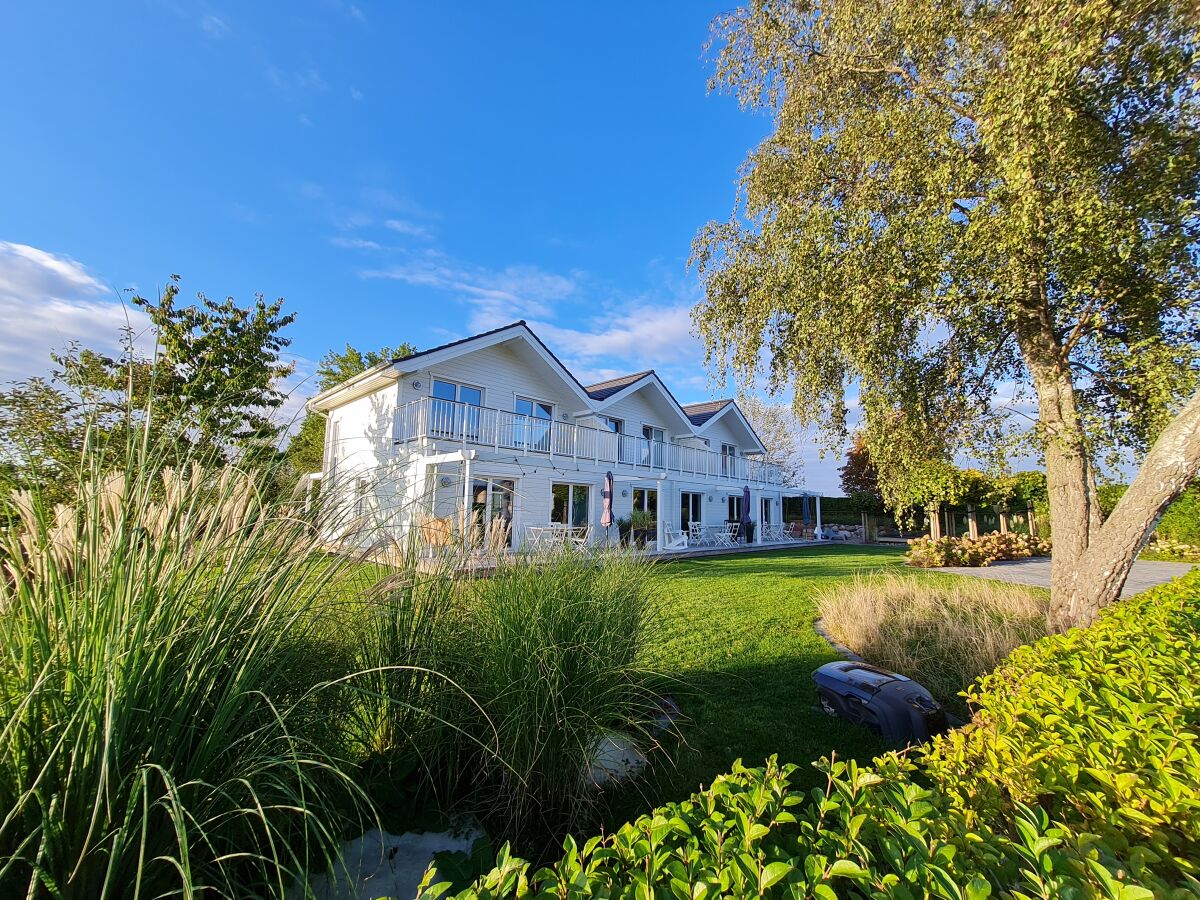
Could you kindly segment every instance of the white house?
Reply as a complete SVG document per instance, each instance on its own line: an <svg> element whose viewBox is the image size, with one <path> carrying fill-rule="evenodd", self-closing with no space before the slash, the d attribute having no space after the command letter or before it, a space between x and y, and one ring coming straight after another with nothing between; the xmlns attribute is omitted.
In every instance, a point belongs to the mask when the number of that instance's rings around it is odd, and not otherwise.
<svg viewBox="0 0 1200 900"><path fill-rule="evenodd" d="M589 386L582 385L522 320L494 330L378 365L310 399L307 408L327 419L323 472L309 477L323 481L325 493L353 506L355 514L398 539L434 522L444 523L447 535L462 537L464 521L473 531L486 527L489 539L516 550L538 529L553 524L590 529L590 540L617 539L600 528L603 482L608 471L614 476L613 513L618 519L640 509L653 514L660 548L668 531L687 532L692 521L709 526L740 519L745 487L750 491L750 519L759 525L781 523L784 497L815 498L819 518L819 496L786 484L779 467L761 460L766 449L735 402L726 400L682 406L654 371L644 371Z"/></svg>

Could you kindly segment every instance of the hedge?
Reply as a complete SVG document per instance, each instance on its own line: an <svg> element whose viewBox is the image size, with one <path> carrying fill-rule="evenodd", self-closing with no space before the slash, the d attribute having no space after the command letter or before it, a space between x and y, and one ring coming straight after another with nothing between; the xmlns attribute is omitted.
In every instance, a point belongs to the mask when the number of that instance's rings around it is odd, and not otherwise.
<svg viewBox="0 0 1200 900"><path fill-rule="evenodd" d="M1179 496L1165 511L1156 526L1155 533L1158 538L1190 545L1200 545L1200 484L1194 483ZM1102 514L1107 517L1129 486L1122 484L1102 485L1098 490Z"/></svg>
<svg viewBox="0 0 1200 900"><path fill-rule="evenodd" d="M967 694L975 712L971 723L910 754L887 754L868 767L826 758L814 764L827 775L827 787L804 793L795 787L796 767L770 760L760 769L737 765L708 789L581 845L568 837L560 861L536 870L503 847L494 869L456 895L463 898L556 897L615 898L749 896L787 897L1108 898L1192 897L1200 893L1200 754L1196 747L1200 718L1200 571L1108 610L1091 626L1020 648Z"/></svg>

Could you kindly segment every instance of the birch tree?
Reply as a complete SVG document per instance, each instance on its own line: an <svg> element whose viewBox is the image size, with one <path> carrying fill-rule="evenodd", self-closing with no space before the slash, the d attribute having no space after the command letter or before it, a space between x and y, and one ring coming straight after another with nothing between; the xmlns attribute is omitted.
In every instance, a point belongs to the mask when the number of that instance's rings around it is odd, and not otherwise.
<svg viewBox="0 0 1200 900"><path fill-rule="evenodd" d="M993 401L998 390L1024 386L1037 402L1031 437L1045 461L1053 539L1051 629L1087 623L1118 596L1138 551L1160 514L1200 468L1197 291L1200 166L1200 71L1195 10L1186 2L923 0L756 1L715 20L716 71L711 84L770 116L774 128L742 166L738 203L730 220L705 225L693 249L707 292L695 316L717 374L749 382L764 375L774 389L791 391L799 419L820 425L833 445L845 440L848 387L858 393L865 443L879 472L881 494L893 508L968 442L1001 441ZM1133 455L1141 469L1110 516L1102 522L1095 485L1102 460L1121 451Z"/></svg>

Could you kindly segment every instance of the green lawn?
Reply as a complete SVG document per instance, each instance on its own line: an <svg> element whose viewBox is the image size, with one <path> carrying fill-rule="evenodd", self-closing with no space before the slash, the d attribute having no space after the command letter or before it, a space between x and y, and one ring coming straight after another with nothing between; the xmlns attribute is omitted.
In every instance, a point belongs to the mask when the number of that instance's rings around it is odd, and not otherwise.
<svg viewBox="0 0 1200 900"><path fill-rule="evenodd" d="M811 673L819 665L840 658L814 630L814 592L860 572L894 571L911 572L913 577L941 578L903 568L900 548L849 546L827 546L664 563L658 567L663 608L659 635L652 643L645 663L673 680L665 689L681 704L686 718L681 727L685 744L673 750L673 764L659 756L652 772L627 795L616 799L610 820L614 825L654 805L685 797L742 758L747 764L759 764L772 753L792 762L805 763L831 753L867 761L884 748L868 731L827 717L818 709ZM821 780L814 770L813 785Z"/></svg>

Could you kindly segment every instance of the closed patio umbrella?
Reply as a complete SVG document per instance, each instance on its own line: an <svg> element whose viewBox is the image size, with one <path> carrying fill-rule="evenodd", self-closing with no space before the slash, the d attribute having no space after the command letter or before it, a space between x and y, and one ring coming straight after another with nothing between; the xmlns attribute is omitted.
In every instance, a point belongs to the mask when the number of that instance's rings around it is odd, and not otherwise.
<svg viewBox="0 0 1200 900"><path fill-rule="evenodd" d="M741 508L741 523L743 536L746 537L747 543L749 543L748 527L751 521L750 508L751 498L751 494L749 486L744 486Z"/></svg>
<svg viewBox="0 0 1200 900"><path fill-rule="evenodd" d="M614 481L613 473L609 470L605 476L602 491L602 514L600 520L601 527L605 528L607 543L608 531L614 521L612 503L613 503Z"/></svg>

